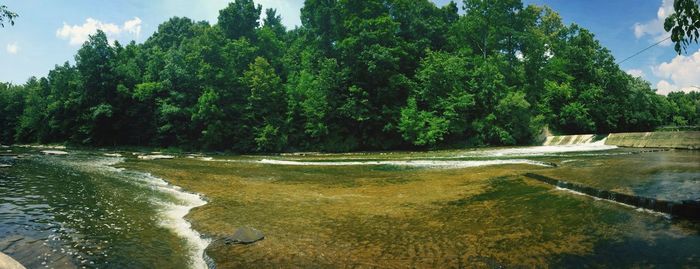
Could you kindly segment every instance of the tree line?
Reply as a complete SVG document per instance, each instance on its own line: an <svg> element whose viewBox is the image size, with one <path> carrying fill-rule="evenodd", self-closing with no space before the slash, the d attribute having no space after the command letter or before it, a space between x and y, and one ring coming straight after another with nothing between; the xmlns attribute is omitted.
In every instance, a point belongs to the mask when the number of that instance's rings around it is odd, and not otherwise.
<svg viewBox="0 0 700 269"><path fill-rule="evenodd" d="M90 36L75 55L75 64L57 65L46 77L29 79L24 85L0 84L0 143L69 143L99 146L133 145L244 152L271 152L313 150L339 151L531 144L545 126L561 134L649 131L661 125L700 125L700 97L698 93L657 95L646 80L630 76L620 69L610 51L603 47L591 32L575 24L564 25L559 14L545 6L525 5L519 0L465 0L459 8L454 1L440 8L428 0L306 0L301 12L302 25L288 31L274 9L263 10L251 0L236 0L220 11L217 25L176 16L165 22L143 44L110 42L102 31Z"/></svg>

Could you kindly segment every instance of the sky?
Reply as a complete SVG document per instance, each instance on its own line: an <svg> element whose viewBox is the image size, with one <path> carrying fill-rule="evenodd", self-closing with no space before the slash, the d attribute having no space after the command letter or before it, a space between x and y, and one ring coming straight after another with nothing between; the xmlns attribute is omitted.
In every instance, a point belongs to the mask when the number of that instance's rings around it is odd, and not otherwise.
<svg viewBox="0 0 700 269"><path fill-rule="evenodd" d="M73 58L82 43L99 28L105 31L110 39L126 43L132 40L143 43L156 29L159 24L174 16L188 17L197 20L206 20L214 24L219 11L228 4L229 0L122 0L118 1L106 0L0 0L0 4L8 5L9 9L19 14L15 25L0 28L0 82L24 83L30 76L45 77L54 66L68 61L73 62ZM523 0L524 4L546 5L558 12L566 24L575 23L592 31L603 45L609 49L618 61L622 60L669 36L663 29L663 20L673 12L672 0ZM671 42L667 41L621 64L621 68L630 74L644 78L662 94L679 90L700 90L700 73L700 45L689 46L687 53L679 55L674 51ZM300 25L300 11L304 0L255 0L265 8L276 8L283 18L283 22L289 29ZM433 0L438 5L445 5L450 0Z"/></svg>

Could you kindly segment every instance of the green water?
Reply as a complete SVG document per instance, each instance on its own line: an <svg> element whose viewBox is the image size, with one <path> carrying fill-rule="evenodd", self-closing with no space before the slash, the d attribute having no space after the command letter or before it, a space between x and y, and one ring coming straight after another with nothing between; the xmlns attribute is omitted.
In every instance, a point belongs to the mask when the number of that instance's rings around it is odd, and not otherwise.
<svg viewBox="0 0 700 269"><path fill-rule="evenodd" d="M155 178L147 174L116 169L111 166L123 159L105 157L99 152L72 152L67 156L43 156L29 150L30 155L12 161L13 167L0 169L0 251L12 256L29 268L188 268L197 264L197 260L191 254L196 247L185 237L178 235L177 220L167 215L178 209L188 205L188 201L175 194Z"/></svg>
<svg viewBox="0 0 700 269"><path fill-rule="evenodd" d="M522 176L529 171L598 188L675 201L700 198L700 154L696 151L649 151L592 145L486 149L457 151L269 156L180 156L173 160L142 161L125 152L123 157L105 157L102 151L70 151L68 156L43 156L34 149L11 149L16 153L28 153L24 158L0 161L14 166L0 169L0 250L32 268L200 268L209 265L219 268L322 267L432 268L441 267L693 267L700 266L700 222L642 210L557 189ZM239 226L252 226L266 233L265 240L246 246L223 245L214 239L231 234ZM208 203L176 187L164 183L159 177L207 197Z"/></svg>

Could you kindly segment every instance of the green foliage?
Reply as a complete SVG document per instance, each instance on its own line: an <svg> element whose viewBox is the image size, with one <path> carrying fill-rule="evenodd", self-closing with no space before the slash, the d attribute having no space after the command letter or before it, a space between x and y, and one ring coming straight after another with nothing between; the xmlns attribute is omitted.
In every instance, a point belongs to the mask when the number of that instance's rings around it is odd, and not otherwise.
<svg viewBox="0 0 700 269"><path fill-rule="evenodd" d="M167 20L145 43L109 44L106 35L98 30L77 52L75 64L58 65L44 78L32 78L22 85L0 84L0 143L61 142L102 146L107 145L151 146L247 152L274 152L298 150L346 151L359 150L429 148L450 146L530 144L546 125L556 133L598 133L628 131L649 131L663 125L700 125L700 93L672 93L667 96L657 95L646 81L629 76L616 65L611 53L600 44L592 33L576 25L565 26L557 13L549 8L523 4L520 0L464 0L462 13L454 2L439 8L430 0L306 0L301 12L302 26L287 31L275 9L267 9L260 25L261 6L250 0L236 0L220 11L218 25L176 17ZM674 19L696 14L683 3Z"/></svg>
<svg viewBox="0 0 700 269"><path fill-rule="evenodd" d="M282 151L286 145L286 136L284 132L284 128L286 109L285 104L287 103L282 81L275 71L265 58L257 57L254 62L250 64L249 70L244 73L243 80L243 84L250 89L250 94L247 99L248 103L246 111L249 126L252 126L256 149L259 151Z"/></svg>
<svg viewBox="0 0 700 269"><path fill-rule="evenodd" d="M4 27L5 25L4 23L8 22L12 25L14 25L15 21L14 21L18 16L18 14L9 10L7 6L3 5L0 5L0 27Z"/></svg>
<svg viewBox="0 0 700 269"><path fill-rule="evenodd" d="M432 146L442 141L449 130L449 121L442 117L435 116L433 112L421 111L419 110L415 99L409 99L407 107L403 108L401 111L401 119L398 127L400 130L404 139L417 146Z"/></svg>
<svg viewBox="0 0 700 269"><path fill-rule="evenodd" d="M243 37L250 39L254 38L255 29L259 26L259 19L262 8L260 4L256 6L252 0L235 0L219 12L218 21L219 25L222 29L226 37L230 39L237 39Z"/></svg>
<svg viewBox="0 0 700 269"><path fill-rule="evenodd" d="M673 5L675 12L665 19L664 28L667 32L671 32L671 39L675 44L674 48L678 54L681 54L683 50L686 50L688 46L694 42L697 43L700 38L700 8L697 0L675 0Z"/></svg>

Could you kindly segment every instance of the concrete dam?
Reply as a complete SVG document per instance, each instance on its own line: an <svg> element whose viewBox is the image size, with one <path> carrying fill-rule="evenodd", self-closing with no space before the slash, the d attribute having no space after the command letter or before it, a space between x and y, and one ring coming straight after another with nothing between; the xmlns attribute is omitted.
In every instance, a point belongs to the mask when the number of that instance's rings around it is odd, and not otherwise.
<svg viewBox="0 0 700 269"><path fill-rule="evenodd" d="M688 149L695 150L700 149L700 131L676 131L672 132L650 132L628 133L614 133L606 135L583 134L579 135L548 136L541 145L548 146L556 146L582 144L604 141L604 145L635 148L656 148L679 149Z"/></svg>
<svg viewBox="0 0 700 269"><path fill-rule="evenodd" d="M547 136L541 146L572 146L586 144L601 144L626 148L647 148L661 150L700 150L700 131L673 131L670 132L613 133L606 135L583 134L577 135ZM700 197L688 200L671 201L627 193L621 193L609 190L600 189L582 184L576 183L577 178L559 179L528 172L525 176L556 187L615 202L631 206L668 214L677 217L695 219L700 219ZM644 150L639 153L651 152Z"/></svg>

